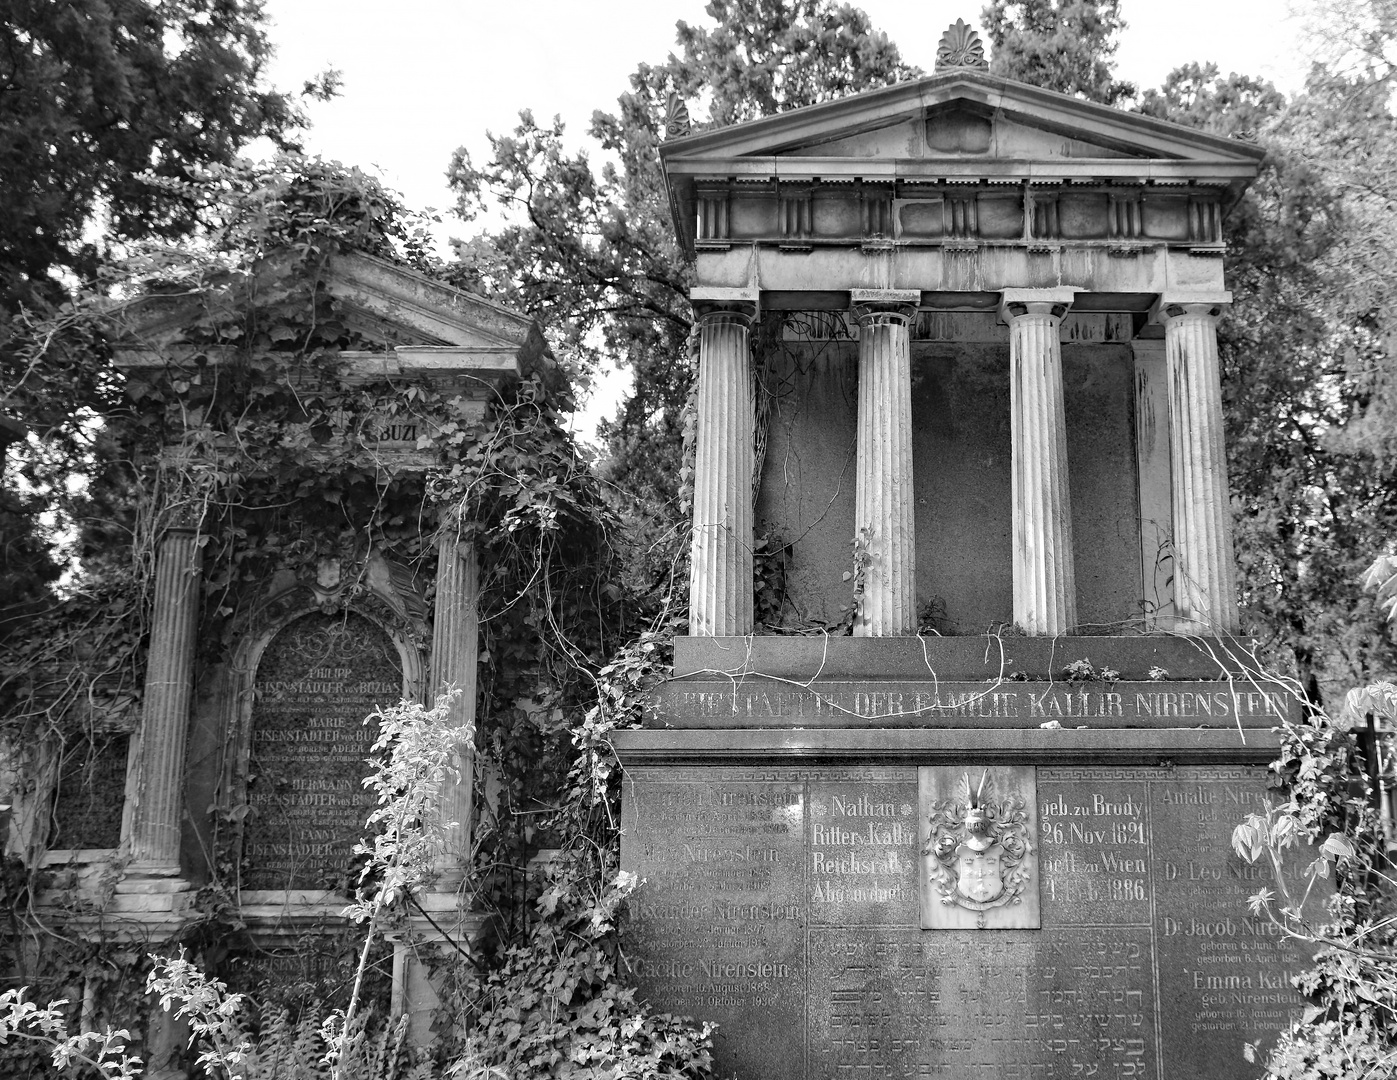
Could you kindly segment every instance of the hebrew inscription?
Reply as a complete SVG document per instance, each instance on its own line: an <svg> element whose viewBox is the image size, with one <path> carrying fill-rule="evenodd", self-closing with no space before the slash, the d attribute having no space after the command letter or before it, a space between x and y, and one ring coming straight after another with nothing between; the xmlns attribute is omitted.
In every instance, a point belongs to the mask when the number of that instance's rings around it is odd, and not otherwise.
<svg viewBox="0 0 1397 1080"><path fill-rule="evenodd" d="M934 767L637 767L626 787L623 863L646 878L627 929L627 948L642 997L667 1011L723 1023L716 1054L719 1073L783 1078L924 1077L1042 1080L1063 1076L1165 1080L1226 1080L1245 1068L1244 1043L1267 1045L1303 1005L1289 978L1305 964L1305 955L1247 912L1246 897L1260 886L1259 871L1230 853L1230 828L1267 798L1265 769L1259 766L1117 767L999 767L999 772L969 763ZM922 899L942 899L927 863L935 857L935 807L941 802L946 833L969 851L990 850L988 829L977 830L970 802L1028 827L1040 926L977 927L981 911L952 905L964 922L924 930ZM951 859L956 890L992 899L1001 894Z"/></svg>
<svg viewBox="0 0 1397 1080"><path fill-rule="evenodd" d="M266 648L255 675L247 802L251 810L244 826L242 888L256 890L342 888L351 876L351 852L374 802L362 783L377 726L364 721L377 709L395 703L402 695L402 668L397 649L384 631L360 614L306 615L284 628Z"/></svg>

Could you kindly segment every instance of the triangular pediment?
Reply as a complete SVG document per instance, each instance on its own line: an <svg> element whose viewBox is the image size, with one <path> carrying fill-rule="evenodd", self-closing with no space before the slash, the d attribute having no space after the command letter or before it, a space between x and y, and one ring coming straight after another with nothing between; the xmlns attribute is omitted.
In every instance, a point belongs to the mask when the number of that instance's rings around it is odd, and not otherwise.
<svg viewBox="0 0 1397 1080"><path fill-rule="evenodd" d="M358 368L380 370L362 358L381 353L384 372L412 370L425 376L460 376L489 381L541 372L547 385L558 390L564 381L536 321L478 295L445 285L421 274L373 256L351 251L335 254L321 271L321 284L338 302L338 318L361 339L366 350L355 351ZM116 364L127 371L161 367L197 353L210 359L228 350L193 346L188 331L207 317L206 299L183 293L174 295L151 294L123 306ZM258 303L274 301L276 290L289 288L274 257L266 263L257 287ZM235 306L246 293L230 278L225 288L226 302Z"/></svg>
<svg viewBox="0 0 1397 1080"><path fill-rule="evenodd" d="M928 158L965 157L1012 160L1075 159L1133 159L1254 166L1264 156L1255 146L972 70L954 70L739 124L669 140L660 149L667 168L684 162L766 158L865 158L911 162Z"/></svg>
<svg viewBox="0 0 1397 1080"><path fill-rule="evenodd" d="M455 346L536 355L545 347L536 321L478 295L446 286L421 274L370 255L349 251L334 255L322 272L323 286L339 301L340 317L370 342L388 348L399 346ZM182 342L188 329L203 316L206 300L182 292L174 295L148 295L126 306L122 320L124 342L135 347L157 348ZM272 300L284 269L274 256L264 266L266 273L259 275L258 303ZM238 304L232 278L228 287L228 304Z"/></svg>
<svg viewBox="0 0 1397 1080"><path fill-rule="evenodd" d="M1081 134L1052 128L1004 113L993 114L961 102L953 102L882 127L868 129L779 150L774 156L788 158L893 159L963 161L977 158L1044 161L1053 159L1090 160L1148 160L1148 149L1115 141L1085 137Z"/></svg>
<svg viewBox="0 0 1397 1080"><path fill-rule="evenodd" d="M920 79L743 123L669 139L660 148L676 229L684 245L774 234L779 242L796 247L808 237L848 236L831 213L819 207L825 192L871 184L892 198L937 198L936 189L972 185L1000 190L1111 189L1138 201L1147 189L1198 190L1226 210L1255 175L1265 153L1259 147L994 76L980 69L954 68ZM769 213L752 200L763 185L780 206ZM864 233L881 236L881 225L866 217Z"/></svg>

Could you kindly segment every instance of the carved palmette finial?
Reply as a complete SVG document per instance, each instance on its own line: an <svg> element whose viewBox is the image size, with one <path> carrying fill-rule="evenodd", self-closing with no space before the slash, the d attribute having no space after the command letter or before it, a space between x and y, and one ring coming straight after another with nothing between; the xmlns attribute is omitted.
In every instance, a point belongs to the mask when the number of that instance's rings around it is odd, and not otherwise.
<svg viewBox="0 0 1397 1080"><path fill-rule="evenodd" d="M943 35L939 42L934 70L954 68L988 69L988 63L985 57L983 45L977 31L959 18Z"/></svg>
<svg viewBox="0 0 1397 1080"><path fill-rule="evenodd" d="M685 102L674 93L670 93L666 99L665 138L672 138L686 136L690 133L691 128L689 111Z"/></svg>

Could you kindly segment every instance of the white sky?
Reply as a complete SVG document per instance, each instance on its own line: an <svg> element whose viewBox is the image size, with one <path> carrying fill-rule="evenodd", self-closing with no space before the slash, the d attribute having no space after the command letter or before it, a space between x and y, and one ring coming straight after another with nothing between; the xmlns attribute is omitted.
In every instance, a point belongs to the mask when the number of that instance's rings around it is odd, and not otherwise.
<svg viewBox="0 0 1397 1080"><path fill-rule="evenodd" d="M330 103L311 103L312 130L306 143L309 152L378 171L412 208L450 208L444 173L455 148L465 145L478 165L489 159L485 133L510 131L521 108L531 108L541 121L560 113L575 141L581 142L593 109L611 110L638 62L660 63L675 46L674 22L708 23L702 0L530 0L512 3L479 0L265 0L278 53L270 73L272 83L289 90L328 66L342 71L342 94ZM1127 25L1117 54L1118 76L1148 87L1158 85L1170 70L1189 61L1216 62L1222 70L1268 77L1284 90L1298 90L1305 69L1298 52L1299 19L1288 15L1284 0L1122 0ZM931 71L940 34L959 17L977 23L982 0L861 0L872 21L898 44L905 61ZM616 383L598 390L595 408L610 413ZM448 219L445 228L449 235L468 237L479 227Z"/></svg>

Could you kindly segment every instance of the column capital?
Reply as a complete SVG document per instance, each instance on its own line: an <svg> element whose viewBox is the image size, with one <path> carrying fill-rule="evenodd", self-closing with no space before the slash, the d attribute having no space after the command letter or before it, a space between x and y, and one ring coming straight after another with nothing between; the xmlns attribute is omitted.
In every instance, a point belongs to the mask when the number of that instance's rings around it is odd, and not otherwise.
<svg viewBox="0 0 1397 1080"><path fill-rule="evenodd" d="M727 316L745 326L749 326L760 317L760 294L759 289L699 286L690 289L690 299L698 321L702 322L718 316Z"/></svg>
<svg viewBox="0 0 1397 1080"><path fill-rule="evenodd" d="M1012 319L1028 315L1048 315L1060 322L1073 304L1076 292L1081 291L1074 286L1043 289L1010 288L1002 291L998 308L999 321L1009 325Z"/></svg>
<svg viewBox="0 0 1397 1080"><path fill-rule="evenodd" d="M1166 326L1170 320L1185 315L1207 316L1216 319L1221 315L1223 309L1232 303L1231 291L1194 291L1180 290L1161 293L1151 307L1148 322Z"/></svg>
<svg viewBox="0 0 1397 1080"><path fill-rule="evenodd" d="M883 289L851 289L851 303L852 311L860 326L893 323L909 324L915 317L917 308L921 300L921 290Z"/></svg>

